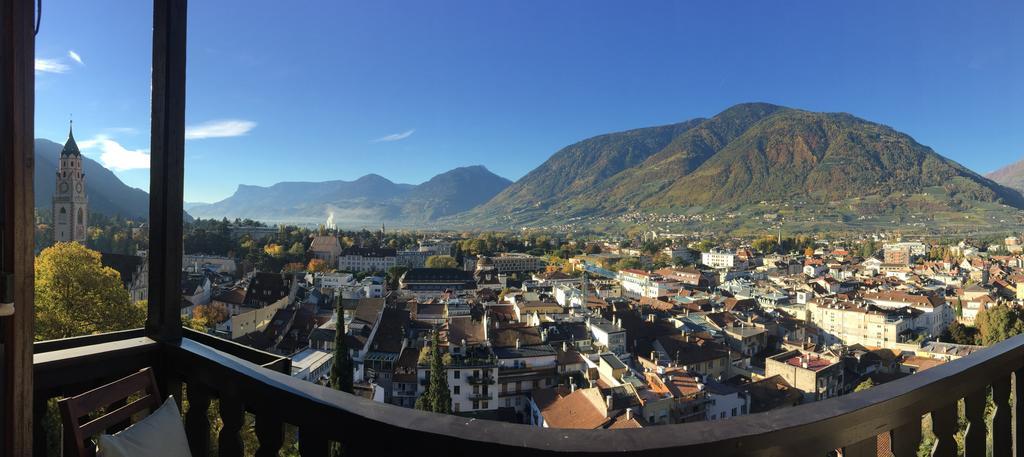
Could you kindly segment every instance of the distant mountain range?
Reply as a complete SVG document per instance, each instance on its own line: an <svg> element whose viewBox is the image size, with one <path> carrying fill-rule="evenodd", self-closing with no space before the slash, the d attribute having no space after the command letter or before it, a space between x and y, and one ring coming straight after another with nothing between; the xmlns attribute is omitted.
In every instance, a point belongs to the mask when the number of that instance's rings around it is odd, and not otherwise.
<svg viewBox="0 0 1024 457"><path fill-rule="evenodd" d="M124 217L138 219L148 219L149 207L149 197L147 192L126 185L113 173L94 160L83 156L83 170L86 177L86 185L90 212L98 213L110 216L118 215ZM52 207L52 198L55 190L59 156L63 145L44 139L35 139L35 166L34 171L35 207L44 211L50 211Z"/></svg>
<svg viewBox="0 0 1024 457"><path fill-rule="evenodd" d="M1020 160L987 174L986 177L1000 184L1020 191L1024 191L1024 160Z"/></svg>
<svg viewBox="0 0 1024 457"><path fill-rule="evenodd" d="M193 216L203 218L248 218L270 222L322 223L333 215L333 221L340 226L367 226L383 223L400 226L423 226L444 217L461 213L484 203L510 185L510 181L491 172L483 166L468 166L454 169L438 175L419 185L395 183L379 175L370 174L353 181L338 180L322 182L282 182L267 187L242 185L228 198L212 204L190 204L189 211Z"/></svg>
<svg viewBox="0 0 1024 457"><path fill-rule="evenodd" d="M266 187L241 184L233 195L216 203L185 203L192 216L207 218L249 218L274 223L324 223L330 216L337 225L350 227L387 225L411 227L513 227L614 218L633 213L686 214L716 214L751 206L784 207L797 202L840 224L866 217L887 225L903 216L935 226L943 219L957 219L960 226L1004 220L1005 206L1024 210L1024 160L984 177L916 142L912 137L891 128L843 113L818 113L761 103L735 105L713 117L601 135L567 146L513 184L482 166L459 167L417 185L396 183L373 173L353 181L283 182ZM148 211L148 194L126 186L98 163L85 158L91 208L100 213L144 217ZM60 144L37 139L36 200L38 207L49 208ZM977 209L974 220L965 216Z"/></svg>
<svg viewBox="0 0 1024 457"><path fill-rule="evenodd" d="M741 206L766 201L834 202L876 197L889 199L887 204L899 204L898 198L918 194L917 206L958 211L984 203L1000 203L1024 209L1024 198L1019 191L1005 187L968 169L891 128L843 113L818 113L761 103L736 105L711 118L597 136L566 147L485 204L460 217L461 222L476 225L500 220L501 225L553 223L558 219L617 215L629 211L680 211L699 207L711 212L716 208Z"/></svg>

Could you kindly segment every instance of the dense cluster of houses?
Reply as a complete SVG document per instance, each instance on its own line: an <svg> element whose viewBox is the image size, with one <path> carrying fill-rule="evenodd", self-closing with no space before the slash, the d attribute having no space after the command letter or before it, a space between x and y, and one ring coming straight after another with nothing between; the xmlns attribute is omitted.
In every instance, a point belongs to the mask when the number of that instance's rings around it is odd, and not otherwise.
<svg viewBox="0 0 1024 457"><path fill-rule="evenodd" d="M431 341L437 333L454 414L560 428L633 428L685 422L722 420L847 394L869 379L876 385L921 371L981 349L937 340L954 320L970 325L980 310L1021 300L1024 259L1018 252L991 256L962 243L954 257L926 262L927 245L911 242L885 244L878 257L860 258L844 247L830 246L791 255L759 253L750 248L711 250L692 257L691 266L607 270L585 255L572 260L573 271L547 266L543 259L523 254L503 254L464 262L461 268L426 268L414 263L391 290L383 277L355 278L360 265L396 265L399 251L383 249L343 249L326 239L312 243L313 256L351 267L346 272L288 274L259 272L228 282L229 273L196 267L183 281L183 303L222 305L229 315L214 328L218 335L264 350L292 356L293 375L312 382L326 382L338 331L343 331L353 362L357 393L378 401L411 408L429 386ZM452 245L435 242L428 252L443 252Z"/></svg>

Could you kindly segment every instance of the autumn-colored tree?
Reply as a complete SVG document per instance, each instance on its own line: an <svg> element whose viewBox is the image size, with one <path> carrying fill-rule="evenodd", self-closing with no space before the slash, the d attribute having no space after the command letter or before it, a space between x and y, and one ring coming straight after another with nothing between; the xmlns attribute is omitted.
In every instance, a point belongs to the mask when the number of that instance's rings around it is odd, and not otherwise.
<svg viewBox="0 0 1024 457"><path fill-rule="evenodd" d="M300 262L292 262L285 265L282 269L282 273L295 273L302 272L306 270L306 265Z"/></svg>
<svg viewBox="0 0 1024 457"><path fill-rule="evenodd" d="M146 316L146 307L139 303L132 303L128 291L123 287L119 273L113 269L102 265L100 253L89 249L76 242L56 244L43 250L35 261L35 274L36 340L54 339L142 327Z"/></svg>
<svg viewBox="0 0 1024 457"><path fill-rule="evenodd" d="M306 270L313 273L322 272L327 272L331 270L330 266L325 260L321 259L311 259L307 265Z"/></svg>
<svg viewBox="0 0 1024 457"><path fill-rule="evenodd" d="M435 255L427 258L425 264L426 268L458 268L458 262L453 257L445 255Z"/></svg>
<svg viewBox="0 0 1024 457"><path fill-rule="evenodd" d="M280 257L285 254L285 250L283 246L273 243L268 243L264 248L264 252L269 255L273 257Z"/></svg>
<svg viewBox="0 0 1024 457"><path fill-rule="evenodd" d="M193 308L192 317L192 327L198 330L203 330L214 327L217 324L223 322L228 319L229 313L226 307L221 304L217 303L208 305L198 305Z"/></svg>

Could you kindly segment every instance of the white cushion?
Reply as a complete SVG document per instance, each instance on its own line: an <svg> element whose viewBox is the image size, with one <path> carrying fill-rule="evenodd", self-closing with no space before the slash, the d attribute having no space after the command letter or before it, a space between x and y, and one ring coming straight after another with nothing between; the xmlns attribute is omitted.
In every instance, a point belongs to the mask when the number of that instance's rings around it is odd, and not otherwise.
<svg viewBox="0 0 1024 457"><path fill-rule="evenodd" d="M122 431L113 435L105 434L100 435L97 444L99 457L191 457L187 440L180 413L173 396L170 396L156 411Z"/></svg>

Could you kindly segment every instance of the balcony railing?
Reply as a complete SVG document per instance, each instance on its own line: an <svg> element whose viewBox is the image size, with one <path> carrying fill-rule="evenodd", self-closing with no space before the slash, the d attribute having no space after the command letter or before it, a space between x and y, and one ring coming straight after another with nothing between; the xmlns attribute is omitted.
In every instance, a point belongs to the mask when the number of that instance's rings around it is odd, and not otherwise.
<svg viewBox="0 0 1024 457"><path fill-rule="evenodd" d="M1024 372L1024 334L972 355L866 391L791 408L732 418L728 423L714 422L654 426L630 430L557 430L435 414L378 403L287 376L287 359L186 331L181 343L161 344L132 331L116 334L40 343L35 356L35 403L41 419L48 398L78 393L147 366L154 367L164 392L187 395L186 428L194 456L209 456L211 424L207 412L212 399L220 399L217 414L224 424L216 439L220 456L243 456L241 433L246 412L255 415L256 456L276 455L284 440L284 423L296 426L301 455L325 456L329 441L341 442L352 455L395 455L417 448L453 455L591 455L621 453L638 456L671 455L761 456L824 455L839 448L847 455L876 455L877 437L889 433L893 456L916 456L922 433L922 416L931 414L936 456L985 456L987 444L995 456L1023 454L1019 443L1015 450L1013 440L1024 438L1020 413L1024 400L1019 384ZM964 449L957 449L958 401L964 398L967 429ZM36 454L45 451L46 432L43 419L36 422ZM991 390L995 410L986 418L986 397ZM992 439L986 444L986 432L992 429ZM397 437L380 441L377 436Z"/></svg>
<svg viewBox="0 0 1024 457"><path fill-rule="evenodd" d="M480 392L476 393L470 393L467 398L472 401L486 401L493 400L493 396L491 392L484 393Z"/></svg>
<svg viewBox="0 0 1024 457"><path fill-rule="evenodd" d="M482 385L486 384L490 385L495 383L495 378L488 374L479 375L478 376L472 375L467 377L467 382L472 385Z"/></svg>

